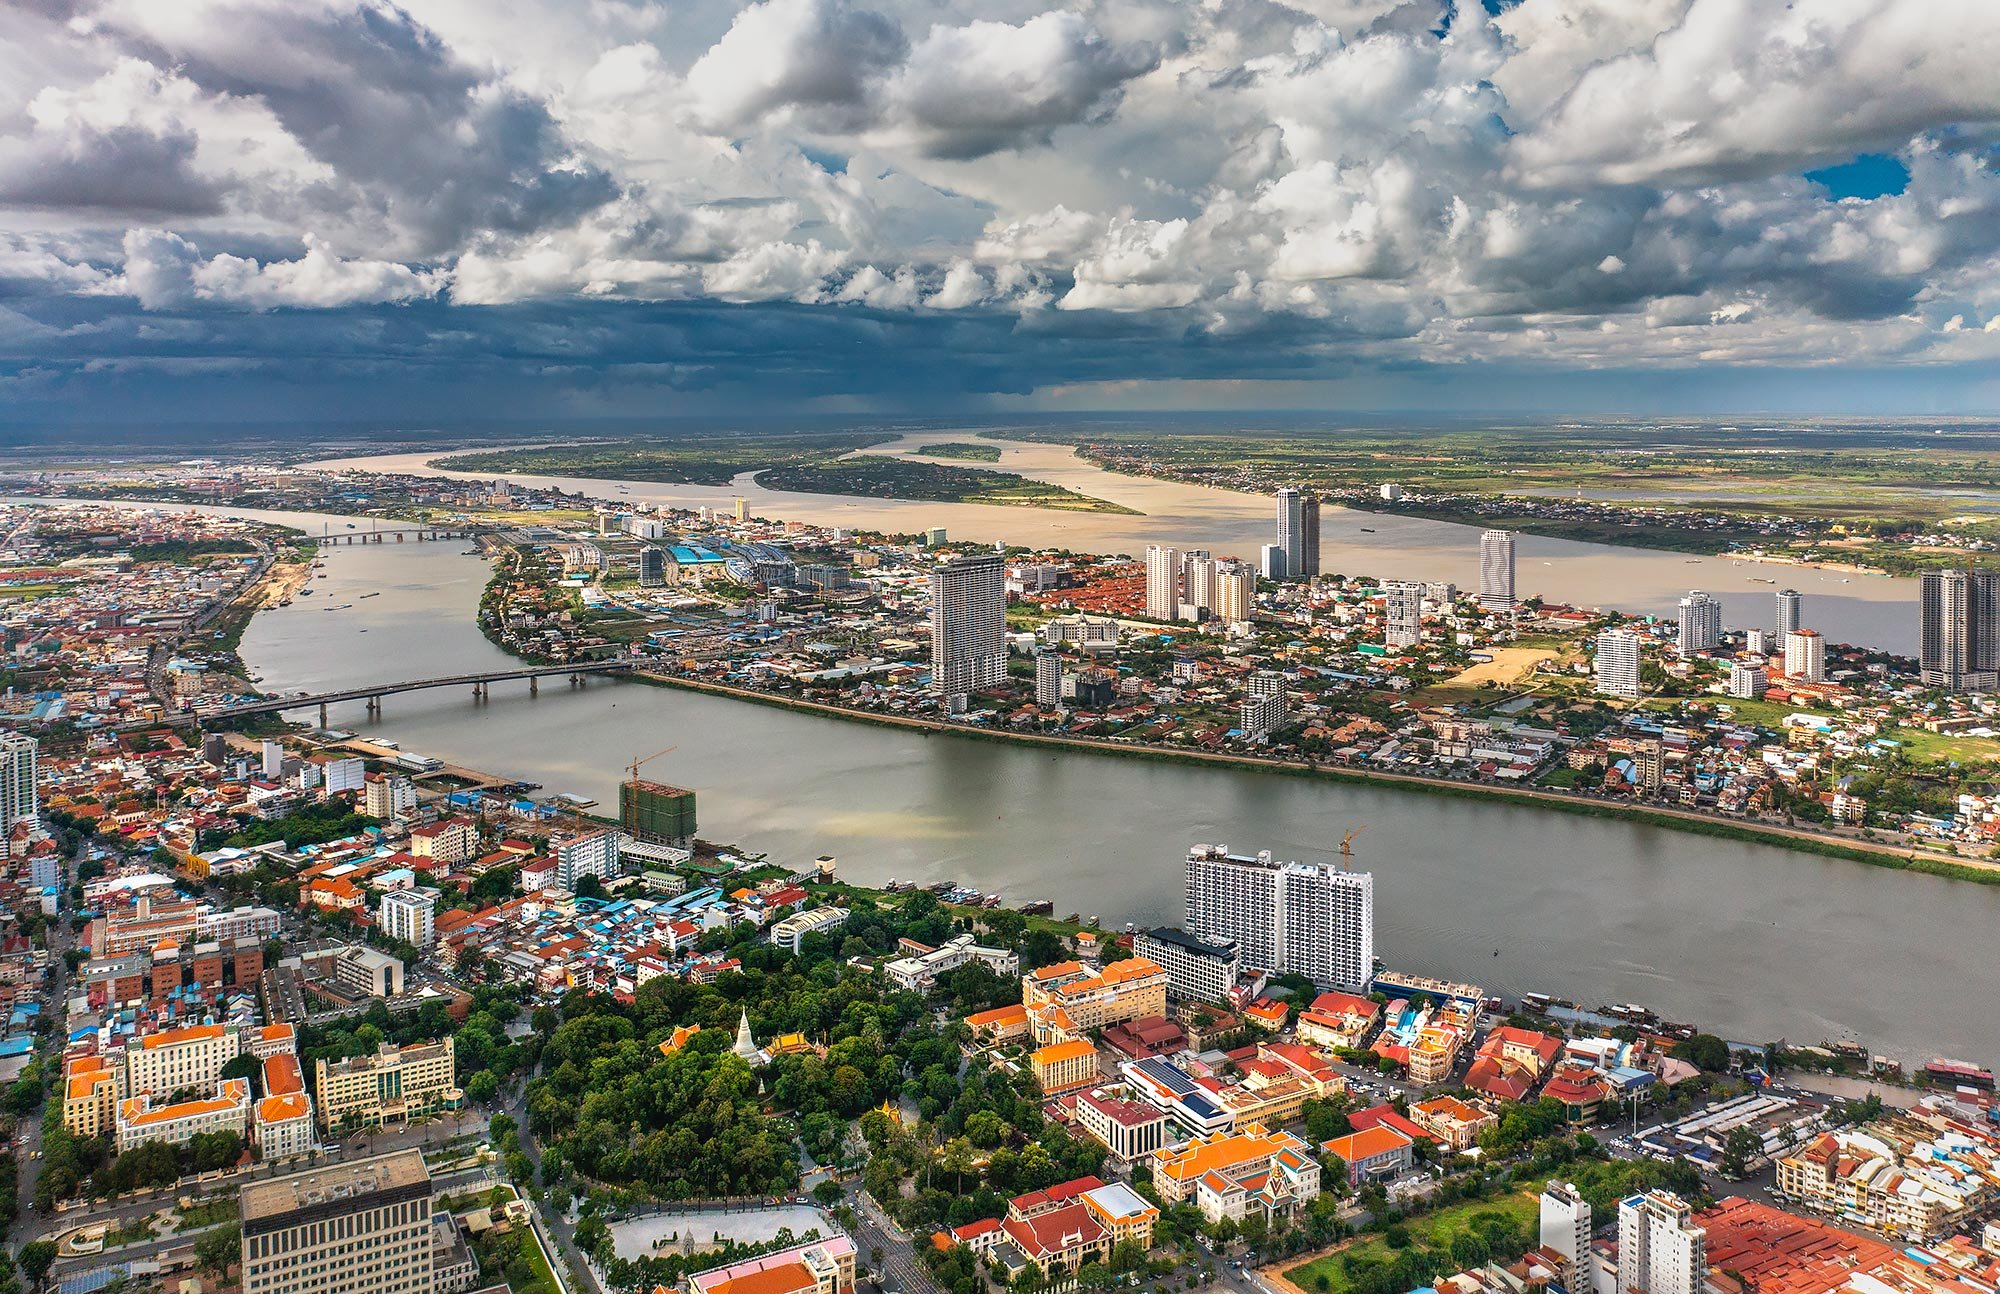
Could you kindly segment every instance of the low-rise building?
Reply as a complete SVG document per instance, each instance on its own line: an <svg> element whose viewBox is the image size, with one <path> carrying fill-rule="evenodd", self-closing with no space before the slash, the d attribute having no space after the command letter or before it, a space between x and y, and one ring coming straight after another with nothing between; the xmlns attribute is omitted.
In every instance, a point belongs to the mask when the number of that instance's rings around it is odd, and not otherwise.
<svg viewBox="0 0 2000 1294"><path fill-rule="evenodd" d="M109 1133L114 1126L118 1099L118 1074L101 1056L83 1056L71 1060L66 1068L63 1110L64 1127L77 1137L95 1137Z"/></svg>
<svg viewBox="0 0 2000 1294"><path fill-rule="evenodd" d="M1033 1075L1045 1094L1053 1096L1096 1083L1102 1078L1095 1046L1086 1039L1072 1039L1043 1046L1032 1053L1030 1059Z"/></svg>
<svg viewBox="0 0 2000 1294"><path fill-rule="evenodd" d="M1153 1157L1153 1184L1165 1204L1193 1201L1211 1223L1227 1217L1239 1220L1257 1210L1271 1216L1290 1213L1318 1196L1320 1189L1320 1168L1307 1143L1285 1132L1269 1132L1255 1123L1235 1132L1208 1133L1176 1146L1160 1149Z"/></svg>
<svg viewBox="0 0 2000 1294"><path fill-rule="evenodd" d="M320 1125L323 1131L359 1126L376 1126L444 1108L455 1108L463 1097L456 1085L454 1040L448 1037L437 1042L404 1047L384 1043L375 1055L315 1062L315 1087Z"/></svg>
<svg viewBox="0 0 2000 1294"><path fill-rule="evenodd" d="M1408 1110L1410 1119L1428 1133L1441 1145L1455 1151L1463 1151L1471 1148L1486 1129L1497 1126L1498 1116L1486 1106L1449 1096L1444 1096L1411 1105Z"/></svg>
<svg viewBox="0 0 2000 1294"><path fill-rule="evenodd" d="M166 1030L141 1037L128 1044L125 1050L126 1071L124 1089L128 1097L149 1094L162 1097L182 1089L210 1087L220 1080L222 1070L241 1052L238 1032L218 1023Z"/></svg>
<svg viewBox="0 0 2000 1294"><path fill-rule="evenodd" d="M1149 1157L1167 1142L1170 1122L1163 1110L1124 1087L1108 1087L1082 1092L1076 1099L1073 1107L1076 1126L1103 1147L1115 1158L1128 1163L1136 1163Z"/></svg>
<svg viewBox="0 0 2000 1294"><path fill-rule="evenodd" d="M1899 1112L1860 1126L1824 1132L1776 1161L1776 1191L1807 1208L1852 1220L1902 1238L1925 1241L1947 1235L2000 1199L2000 1138L1959 1120L1928 1112Z"/></svg>
<svg viewBox="0 0 2000 1294"><path fill-rule="evenodd" d="M124 1099L118 1106L116 1147L120 1154L152 1141L182 1145L198 1134L230 1131L245 1137L249 1122L250 1088L246 1079L227 1079L216 1085L214 1095L156 1106L150 1093Z"/></svg>
<svg viewBox="0 0 2000 1294"><path fill-rule="evenodd" d="M770 931L770 942L797 955L802 940L807 934L831 932L844 924L850 914L846 908L832 906L792 913L773 924Z"/></svg>
<svg viewBox="0 0 2000 1294"><path fill-rule="evenodd" d="M1414 1163L1413 1141L1394 1128L1383 1125L1335 1138L1322 1144L1322 1152L1336 1156L1346 1164L1349 1184L1357 1187L1371 1180L1392 1178L1408 1171Z"/></svg>
<svg viewBox="0 0 2000 1294"><path fill-rule="evenodd" d="M851 1294L855 1283L855 1246L844 1234L835 1236L695 1273L685 1278L687 1294Z"/></svg>

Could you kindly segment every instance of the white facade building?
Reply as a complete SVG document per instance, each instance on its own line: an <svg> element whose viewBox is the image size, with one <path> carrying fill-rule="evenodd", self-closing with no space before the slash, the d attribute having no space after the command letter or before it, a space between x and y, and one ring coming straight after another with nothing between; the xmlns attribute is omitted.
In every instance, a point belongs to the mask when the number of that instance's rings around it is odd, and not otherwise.
<svg viewBox="0 0 2000 1294"><path fill-rule="evenodd" d="M1595 673L1595 690L1598 694L1635 698L1641 694L1640 668L1641 638L1637 632L1625 629L1607 629L1598 635L1596 642Z"/></svg>
<svg viewBox="0 0 2000 1294"><path fill-rule="evenodd" d="M1320 986L1360 990L1374 977L1372 874L1344 871L1331 865L1276 861L1268 851L1253 856L1231 855L1225 846L1197 845L1188 851L1186 881L1186 929L1206 943L1233 942L1243 966L1307 976Z"/></svg>
<svg viewBox="0 0 2000 1294"><path fill-rule="evenodd" d="M1644 1294L1701 1294L1708 1271L1705 1247L1706 1231L1692 1221L1690 1206L1667 1191L1654 1191L1622 1199L1619 1205L1619 1283L1623 1290Z"/></svg>
<svg viewBox="0 0 2000 1294"><path fill-rule="evenodd" d="M363 811L367 816L385 821L393 819L416 808L416 799L414 785L409 778L393 773L380 773L367 776L364 784Z"/></svg>
<svg viewBox="0 0 2000 1294"><path fill-rule="evenodd" d="M1241 729L1246 738L1258 740L1283 727L1289 718L1289 697L1284 675L1278 671L1258 670L1251 675L1247 687L1248 694L1241 706Z"/></svg>
<svg viewBox="0 0 2000 1294"><path fill-rule="evenodd" d="M1255 569L1244 563L1236 561L1218 563L1214 578L1214 601L1210 607L1213 616L1229 625L1245 624L1251 620L1255 604L1257 573Z"/></svg>
<svg viewBox="0 0 2000 1294"><path fill-rule="evenodd" d="M1382 585L1384 597L1385 643L1389 648L1402 648L1416 645L1421 641L1424 586L1420 583L1404 581L1391 581Z"/></svg>
<svg viewBox="0 0 2000 1294"><path fill-rule="evenodd" d="M1174 620L1179 611L1182 556L1181 550L1172 546L1149 545L1146 551L1145 614L1151 619Z"/></svg>
<svg viewBox="0 0 2000 1294"><path fill-rule="evenodd" d="M1795 632L1802 627L1802 595L1796 590L1788 588L1775 593L1776 623L1776 639L1782 643L1790 633Z"/></svg>
<svg viewBox="0 0 2000 1294"><path fill-rule="evenodd" d="M1170 926L1135 933L1133 944L1134 955L1151 960L1168 972L1168 996L1172 999L1222 1003L1235 983L1240 969L1240 960L1234 941L1207 942Z"/></svg>
<svg viewBox="0 0 2000 1294"><path fill-rule="evenodd" d="M1281 580L1287 577L1288 571L1284 549L1278 544L1261 545L1259 552L1259 567L1262 578L1273 580Z"/></svg>
<svg viewBox="0 0 2000 1294"><path fill-rule="evenodd" d="M1679 601L1679 650L1682 656L1714 650L1719 643L1722 627L1720 601L1704 591L1695 590Z"/></svg>
<svg viewBox="0 0 2000 1294"><path fill-rule="evenodd" d="M1061 705L1063 665L1061 656L1054 651L1040 650L1035 655L1035 696L1037 705L1047 709L1055 709Z"/></svg>
<svg viewBox="0 0 2000 1294"><path fill-rule="evenodd" d="M381 929L386 936L421 950L429 949L435 942L435 913L438 897L436 891L420 888L395 890L382 896L378 908L378 918Z"/></svg>
<svg viewBox="0 0 2000 1294"><path fill-rule="evenodd" d="M18 733L0 734L0 831L7 831L18 821L35 821L39 814L37 782L38 766L38 741L33 737Z"/></svg>
<svg viewBox="0 0 2000 1294"><path fill-rule="evenodd" d="M1572 1184L1550 1181L1540 1197L1539 1237L1540 1245L1563 1256L1563 1288L1573 1294L1591 1294L1591 1246L1593 1231L1592 1208Z"/></svg>
<svg viewBox="0 0 2000 1294"><path fill-rule="evenodd" d="M1785 673L1793 678L1815 683L1824 681L1825 673L1824 640L1817 630L1804 629L1791 632L1786 636L1784 657Z"/></svg>
<svg viewBox="0 0 2000 1294"><path fill-rule="evenodd" d="M1487 610L1512 610L1516 604L1516 554L1514 533L1502 530L1493 529L1482 532L1480 543L1479 586L1479 604Z"/></svg>
<svg viewBox="0 0 2000 1294"><path fill-rule="evenodd" d="M573 894L584 876L595 876L601 880L615 877L620 869L617 833L607 828L557 842L554 846L558 884Z"/></svg>
<svg viewBox="0 0 2000 1294"><path fill-rule="evenodd" d="M1757 658L1749 660L1739 659L1731 662L1729 685L1729 694L1732 698L1751 700L1762 698L1766 690L1767 678L1764 660Z"/></svg>

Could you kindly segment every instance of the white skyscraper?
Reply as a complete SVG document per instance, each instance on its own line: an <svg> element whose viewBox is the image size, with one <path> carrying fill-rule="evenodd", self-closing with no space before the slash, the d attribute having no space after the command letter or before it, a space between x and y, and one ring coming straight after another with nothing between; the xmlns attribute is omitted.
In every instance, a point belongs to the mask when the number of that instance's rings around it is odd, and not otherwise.
<svg viewBox="0 0 2000 1294"><path fill-rule="evenodd" d="M1062 657L1054 651L1045 650L1036 652L1035 663L1035 693L1037 705L1047 709L1053 709L1060 706L1062 695Z"/></svg>
<svg viewBox="0 0 2000 1294"><path fill-rule="evenodd" d="M1794 678L1813 683L1825 681L1824 655L1824 639L1816 630L1804 629L1790 632L1785 638L1784 659L1785 673Z"/></svg>
<svg viewBox="0 0 2000 1294"><path fill-rule="evenodd" d="M1006 672L1005 620L1005 565L1003 557L996 555L955 559L935 569L931 575L933 691L947 697L962 696L1000 683Z"/></svg>
<svg viewBox="0 0 2000 1294"><path fill-rule="evenodd" d="M1679 601L1679 652L1684 656L1713 650L1719 642L1722 627L1720 601L1703 591L1695 590Z"/></svg>
<svg viewBox="0 0 2000 1294"><path fill-rule="evenodd" d="M1540 1197L1539 1232L1540 1245L1563 1256L1562 1287L1571 1294L1590 1294L1590 1243L1593 1232L1592 1208L1572 1184L1550 1181Z"/></svg>
<svg viewBox="0 0 2000 1294"><path fill-rule="evenodd" d="M1775 594L1777 640L1782 643L1789 634L1801 628L1802 595L1794 589L1784 589Z"/></svg>
<svg viewBox="0 0 2000 1294"><path fill-rule="evenodd" d="M1342 870L1331 865L1276 861L1267 850L1253 857L1228 854L1226 846L1197 845L1188 852L1186 881L1186 927L1190 934L1211 943L1234 941L1243 965L1303 975L1322 986L1361 991L1373 977L1372 874Z"/></svg>
<svg viewBox="0 0 2000 1294"><path fill-rule="evenodd" d="M1401 648L1415 645L1421 641L1424 586L1420 583L1404 581L1389 581L1382 585L1384 600L1385 644L1391 648Z"/></svg>
<svg viewBox="0 0 2000 1294"><path fill-rule="evenodd" d="M0 832L9 831L16 821L37 820L39 813L37 782L38 760L38 741L26 734L8 733L0 736Z"/></svg>
<svg viewBox="0 0 2000 1294"><path fill-rule="evenodd" d="M1181 601L1183 609L1192 608L1197 618L1214 615L1216 603L1216 574L1218 563L1208 550L1190 550L1182 556Z"/></svg>
<svg viewBox="0 0 2000 1294"><path fill-rule="evenodd" d="M1607 629L1596 637L1595 690L1601 694L1632 698L1641 695L1640 669L1641 637L1637 632L1625 629Z"/></svg>
<svg viewBox="0 0 2000 1294"><path fill-rule="evenodd" d="M1284 549L1278 544L1267 544L1260 547L1260 573L1264 579L1279 580L1286 578L1288 574Z"/></svg>
<svg viewBox="0 0 2000 1294"><path fill-rule="evenodd" d="M1740 699L1759 699L1765 694L1767 682L1764 658L1752 656L1749 660L1739 659L1732 661L1730 669L1729 696Z"/></svg>
<svg viewBox="0 0 2000 1294"><path fill-rule="evenodd" d="M1293 487L1283 487L1276 494L1276 523L1277 545L1284 555L1284 578L1298 578L1310 573L1306 564L1305 551L1306 543L1305 500L1302 492Z"/></svg>
<svg viewBox="0 0 2000 1294"><path fill-rule="evenodd" d="M1487 610L1511 610L1516 604L1516 558L1514 533L1502 530L1487 530L1482 533L1480 543L1479 604Z"/></svg>
<svg viewBox="0 0 2000 1294"><path fill-rule="evenodd" d="M1217 618L1231 625L1250 621L1254 609L1257 575L1253 568L1242 562L1231 560L1217 563L1214 578L1214 601L1210 607L1211 613Z"/></svg>
<svg viewBox="0 0 2000 1294"><path fill-rule="evenodd" d="M1145 615L1157 620L1172 620L1176 618L1180 602L1181 550L1172 546L1148 545L1145 561L1146 579Z"/></svg>
<svg viewBox="0 0 2000 1294"><path fill-rule="evenodd" d="M1771 654L1771 636L1763 629L1753 628L1745 631L1745 651L1751 655L1767 656Z"/></svg>
<svg viewBox="0 0 2000 1294"><path fill-rule="evenodd" d="M1621 1290L1647 1294L1701 1294L1708 1271L1705 1247L1706 1231L1692 1221L1690 1206L1669 1192L1658 1190L1620 1200L1618 1217L1619 1227L1618 1277Z"/></svg>

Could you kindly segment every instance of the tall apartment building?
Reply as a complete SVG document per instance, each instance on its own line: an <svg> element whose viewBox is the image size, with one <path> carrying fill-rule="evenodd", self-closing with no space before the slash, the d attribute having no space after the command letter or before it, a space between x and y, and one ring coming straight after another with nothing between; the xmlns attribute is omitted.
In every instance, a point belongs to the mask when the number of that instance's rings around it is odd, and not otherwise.
<svg viewBox="0 0 2000 1294"><path fill-rule="evenodd" d="M1277 544L1265 544L1259 548L1259 571L1262 578L1273 580L1284 580L1287 575L1286 559L1283 547Z"/></svg>
<svg viewBox="0 0 2000 1294"><path fill-rule="evenodd" d="M222 1069L240 1053L240 1039L237 1032L217 1023L168 1030L135 1039L126 1045L126 1077L124 1091L126 1096L152 1095L163 1097L180 1089L210 1086L220 1080Z"/></svg>
<svg viewBox="0 0 2000 1294"><path fill-rule="evenodd" d="M1307 495L1302 499L1300 507L1301 519L1300 531L1301 539L1300 563L1296 572L1299 577L1309 578L1321 573L1321 499L1315 495Z"/></svg>
<svg viewBox="0 0 2000 1294"><path fill-rule="evenodd" d="M1593 1234L1592 1209L1573 1184L1550 1181L1540 1196L1539 1239L1541 1246L1563 1257L1562 1288L1574 1294L1588 1294L1592 1287L1590 1246Z"/></svg>
<svg viewBox="0 0 2000 1294"><path fill-rule="evenodd" d="M420 888L413 888L385 893L378 906L378 920L381 931L390 939L406 943L419 950L429 949L435 943L435 914L438 896L436 891Z"/></svg>
<svg viewBox="0 0 2000 1294"><path fill-rule="evenodd" d="M1512 610L1516 604L1516 551L1514 533L1490 528L1481 534L1479 554L1479 605L1488 610Z"/></svg>
<svg viewBox="0 0 2000 1294"><path fill-rule="evenodd" d="M1006 675L1005 624L1005 562L998 555L963 558L939 566L931 575L932 690L947 697L962 696L998 684Z"/></svg>
<svg viewBox="0 0 2000 1294"><path fill-rule="evenodd" d="M430 1294L433 1289L432 1185L420 1151L413 1149L247 1184L239 1191L242 1294Z"/></svg>
<svg viewBox="0 0 2000 1294"><path fill-rule="evenodd" d="M1416 645L1421 641L1424 586L1420 583L1405 581L1389 581L1382 585L1384 601L1385 643L1389 648L1402 648Z"/></svg>
<svg viewBox="0 0 2000 1294"><path fill-rule="evenodd" d="M572 893L586 876L593 876L603 880L618 876L620 864L617 833L608 828L569 837L555 843L553 849L557 864L556 873L559 884Z"/></svg>
<svg viewBox="0 0 2000 1294"><path fill-rule="evenodd" d="M1814 683L1823 681L1825 677L1824 639L1817 630L1803 629L1789 633L1785 640L1784 659L1785 673L1793 678Z"/></svg>
<svg viewBox="0 0 2000 1294"><path fill-rule="evenodd" d="M393 819L416 808L415 787L409 778L394 773L374 773L366 775L363 788L363 811L367 816L385 821Z"/></svg>
<svg viewBox="0 0 2000 1294"><path fill-rule="evenodd" d="M1243 966L1305 975L1319 986L1358 990L1366 986L1374 974L1372 873L1345 871L1331 865L1276 861L1267 850L1253 857L1229 854L1226 846L1195 845L1188 853L1186 879L1186 930L1209 944L1233 941Z"/></svg>
<svg viewBox="0 0 2000 1294"><path fill-rule="evenodd" d="M1240 969L1240 961L1234 941L1207 942L1176 928L1163 927L1135 933L1133 947L1134 955L1146 958L1165 969L1168 977L1167 992L1171 1000L1222 1003L1236 982Z"/></svg>
<svg viewBox="0 0 2000 1294"><path fill-rule="evenodd" d="M1062 657L1055 651L1044 649L1035 654L1035 696L1037 705L1045 709L1054 709L1060 706L1062 698L1062 682L1063 666Z"/></svg>
<svg viewBox="0 0 2000 1294"><path fill-rule="evenodd" d="M0 831L9 830L17 821L35 821L40 813L37 786L38 742L33 736L11 732L0 735Z"/></svg>
<svg viewBox="0 0 2000 1294"><path fill-rule="evenodd" d="M1954 570L1922 573L1920 585L1919 665L1923 684L1952 691L1981 693L2000 690L2000 571Z"/></svg>
<svg viewBox="0 0 2000 1294"><path fill-rule="evenodd" d="M1228 560L1217 564L1214 580L1214 600L1209 607L1214 617L1230 625L1250 622L1254 610L1257 575L1256 568L1240 561Z"/></svg>
<svg viewBox="0 0 2000 1294"><path fill-rule="evenodd" d="M1150 619L1175 620L1180 606L1182 563L1182 550L1171 546L1148 545L1145 558L1145 613Z"/></svg>
<svg viewBox="0 0 2000 1294"><path fill-rule="evenodd" d="M447 1037L437 1042L401 1047L384 1043L375 1055L343 1059L330 1063L323 1058L315 1062L316 1103L322 1130L328 1132L344 1127L381 1125L454 1105L460 1097L455 1082L455 1040Z"/></svg>
<svg viewBox="0 0 2000 1294"><path fill-rule="evenodd" d="M1714 650L1719 643L1722 627L1720 601L1704 591L1693 590L1679 602L1679 652L1684 656Z"/></svg>
<svg viewBox="0 0 2000 1294"><path fill-rule="evenodd" d="M419 858L430 858L447 865L469 861L478 855L479 838L477 827L468 819L455 817L413 828L409 835L409 852Z"/></svg>
<svg viewBox="0 0 2000 1294"><path fill-rule="evenodd" d="M1599 694L1635 698L1641 694L1640 649L1641 637L1636 631L1624 629L1607 629L1596 637L1595 690Z"/></svg>
<svg viewBox="0 0 2000 1294"><path fill-rule="evenodd" d="M1771 654L1771 638L1768 632L1760 628L1753 628L1745 631L1745 653L1766 658Z"/></svg>
<svg viewBox="0 0 2000 1294"><path fill-rule="evenodd" d="M1208 550L1189 550L1183 557L1181 583L1181 609L1184 614L1191 610L1193 619L1204 619L1214 614L1216 599L1215 578L1219 563Z"/></svg>
<svg viewBox="0 0 2000 1294"><path fill-rule="evenodd" d="M1284 675L1279 671L1259 670L1253 673L1247 683L1247 695L1242 703L1240 725L1243 735L1250 740L1258 740L1285 726L1290 716L1288 694Z"/></svg>
<svg viewBox="0 0 2000 1294"><path fill-rule="evenodd" d="M1802 628L1802 596L1797 590L1788 588L1775 593L1776 639L1782 643L1789 634Z"/></svg>
<svg viewBox="0 0 2000 1294"><path fill-rule="evenodd" d="M1305 575L1304 496L1301 491L1293 487L1285 487L1278 490L1275 497L1276 511L1276 542L1283 559L1282 578L1294 579Z"/></svg>
<svg viewBox="0 0 2000 1294"><path fill-rule="evenodd" d="M1621 1200L1618 1214L1619 1236L1618 1273L1620 1289L1638 1294L1701 1294L1708 1272L1705 1246L1706 1230L1693 1222L1690 1207L1672 1193L1656 1190Z"/></svg>

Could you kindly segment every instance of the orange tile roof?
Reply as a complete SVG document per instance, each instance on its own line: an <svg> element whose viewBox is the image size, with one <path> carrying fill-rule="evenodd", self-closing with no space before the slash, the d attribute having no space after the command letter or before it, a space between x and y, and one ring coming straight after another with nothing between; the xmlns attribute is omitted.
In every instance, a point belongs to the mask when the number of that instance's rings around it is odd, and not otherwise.
<svg viewBox="0 0 2000 1294"><path fill-rule="evenodd" d="M1027 1007L1018 1003L991 1010L979 1012L966 1017L966 1024L975 1029L988 1026L1002 1027L1025 1022L1027 1015Z"/></svg>
<svg viewBox="0 0 2000 1294"><path fill-rule="evenodd" d="M1145 957L1133 957L1112 963L1104 968L1099 977L1106 985L1115 985L1129 980L1149 977L1165 973L1158 964Z"/></svg>
<svg viewBox="0 0 2000 1294"><path fill-rule="evenodd" d="M300 1065L296 1057L288 1053L281 1053L266 1060L263 1066L264 1085L268 1095L279 1096L302 1092L304 1087Z"/></svg>
<svg viewBox="0 0 2000 1294"><path fill-rule="evenodd" d="M1161 1159L1158 1170L1176 1180L1195 1180L1207 1173L1271 1155L1278 1149L1276 1142L1267 1136L1246 1131L1195 1146Z"/></svg>
<svg viewBox="0 0 2000 1294"><path fill-rule="evenodd" d="M1087 1040L1080 1039L1071 1041L1052 1044L1042 1048L1033 1053L1032 1059L1034 1063L1045 1066L1081 1058L1083 1056L1094 1055L1095 1049L1092 1043Z"/></svg>
<svg viewBox="0 0 2000 1294"><path fill-rule="evenodd" d="M1029 974L1038 981L1045 981L1082 972L1084 968L1081 962L1070 960L1034 969Z"/></svg>
<svg viewBox="0 0 2000 1294"><path fill-rule="evenodd" d="M138 1040L141 1049L147 1050L197 1041L216 1039L224 1034L225 1026L218 1024L208 1024L172 1029L149 1035Z"/></svg>
<svg viewBox="0 0 2000 1294"><path fill-rule="evenodd" d="M1335 1138L1322 1144L1323 1150L1338 1156L1344 1161L1351 1164L1412 1146L1411 1139L1387 1125L1379 1125L1347 1136Z"/></svg>
<svg viewBox="0 0 2000 1294"><path fill-rule="evenodd" d="M797 1291L813 1289L818 1285L813 1275L804 1263L794 1261L780 1264L718 1283L708 1289L707 1294L793 1294Z"/></svg>
<svg viewBox="0 0 2000 1294"><path fill-rule="evenodd" d="M257 1116L260 1123L276 1123L309 1116L311 1111L306 1098L303 1094L286 1095L266 1097L259 1103Z"/></svg>

